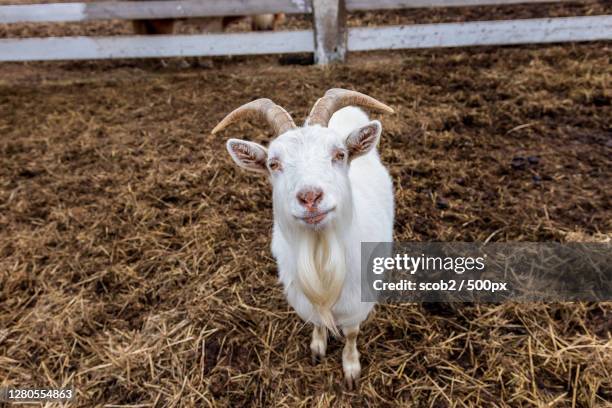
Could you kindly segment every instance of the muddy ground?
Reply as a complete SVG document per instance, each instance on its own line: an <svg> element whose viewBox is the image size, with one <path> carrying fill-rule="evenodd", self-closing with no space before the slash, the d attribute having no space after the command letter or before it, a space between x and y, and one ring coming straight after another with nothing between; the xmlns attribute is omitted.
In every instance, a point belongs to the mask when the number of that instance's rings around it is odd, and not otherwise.
<svg viewBox="0 0 612 408"><path fill-rule="evenodd" d="M17 386L74 386L78 394L75 406L332 406L500 406L605 407L612 402L612 303L381 305L364 325L359 341L364 374L357 392L342 388L341 341L331 341L327 359L317 366L310 365L309 330L284 301L268 246L272 220L270 190L265 180L234 168L223 146L227 137L241 137L266 143L270 132L256 123L242 123L215 137L209 131L228 111L256 97L271 97L302 121L313 102L332 86L363 91L396 108L396 115L378 116L384 124L381 154L394 179L396 203L395 239L407 241L547 241L604 240L612 234L611 179L612 135L611 44L601 43L353 54L347 64L326 68L278 64L279 57L220 58L187 67L154 61L0 64L0 383Z"/></svg>

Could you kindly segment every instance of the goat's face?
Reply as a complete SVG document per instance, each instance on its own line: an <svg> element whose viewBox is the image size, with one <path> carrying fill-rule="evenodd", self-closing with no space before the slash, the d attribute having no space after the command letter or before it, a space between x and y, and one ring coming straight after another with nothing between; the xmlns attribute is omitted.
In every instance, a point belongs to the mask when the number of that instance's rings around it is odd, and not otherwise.
<svg viewBox="0 0 612 408"><path fill-rule="evenodd" d="M352 160L371 151L377 145L381 131L381 124L377 121L373 121L346 136L342 136L332 129L316 125L289 130L273 140L268 149L256 143L231 138L227 143L229 153L238 165L246 169L268 174L273 187L273 202L276 219L285 227L321 230L337 223L348 222L352 214L352 201L349 169Z"/></svg>
<svg viewBox="0 0 612 408"><path fill-rule="evenodd" d="M285 133L271 143L268 153L268 167L273 188L273 193L275 213L286 222L293 222L305 227L318 229L328 226L336 217L350 215L351 194L348 178L348 154L347 149L340 136L332 130L317 126L303 128Z"/></svg>

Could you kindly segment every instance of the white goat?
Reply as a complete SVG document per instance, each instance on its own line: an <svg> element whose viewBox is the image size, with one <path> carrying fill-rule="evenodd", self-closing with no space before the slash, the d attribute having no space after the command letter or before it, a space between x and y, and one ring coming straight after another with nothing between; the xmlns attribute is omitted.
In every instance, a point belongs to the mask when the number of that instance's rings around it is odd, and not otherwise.
<svg viewBox="0 0 612 408"><path fill-rule="evenodd" d="M297 127L288 112L268 99L260 99L242 106L228 115L214 129L213 134L246 115L258 115L272 125L277 136L270 144L268 149L256 143L235 139L228 140L227 149L238 166L250 170L268 174L273 190L274 225L273 229L272 252L277 261L280 280L283 284L288 301L302 319L314 324L311 346L313 361L325 355L327 344L327 329L337 335L341 329L346 338L343 354L343 369L347 385L351 390L359 378L361 369L356 343L360 323L366 319L375 303L361 301L361 241L392 242L393 210L392 181L380 160L376 149L382 129L380 121L370 121L363 111L351 105L389 112L393 112L391 108L368 96L357 92L340 89L331 89L317 101L303 127Z"/></svg>

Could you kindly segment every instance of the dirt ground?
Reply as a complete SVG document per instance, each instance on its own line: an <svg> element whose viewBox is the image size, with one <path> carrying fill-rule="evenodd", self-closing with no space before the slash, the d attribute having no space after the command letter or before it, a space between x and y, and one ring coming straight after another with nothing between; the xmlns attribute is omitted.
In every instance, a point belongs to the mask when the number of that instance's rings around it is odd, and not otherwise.
<svg viewBox="0 0 612 408"><path fill-rule="evenodd" d="M272 220L270 188L265 180L233 167L223 145L228 136L266 142L269 131L256 123L242 123L215 137L209 131L229 110L258 97L270 97L302 121L313 102L330 87L346 87L367 93L397 109L395 115L379 116L385 126L380 150L396 184L396 241L579 241L608 239L612 233L612 129L611 44L603 43L386 52L351 55L349 63L326 68L278 64L279 57L223 58L183 68L169 61L127 61L0 64L0 384L16 386L74 386L78 396L72 406L226 406L607 407L612 403L612 303L379 305L364 326L358 342L363 369L359 390L350 393L342 387L341 341L331 341L327 359L315 367L310 363L309 329L286 304L269 249Z"/></svg>

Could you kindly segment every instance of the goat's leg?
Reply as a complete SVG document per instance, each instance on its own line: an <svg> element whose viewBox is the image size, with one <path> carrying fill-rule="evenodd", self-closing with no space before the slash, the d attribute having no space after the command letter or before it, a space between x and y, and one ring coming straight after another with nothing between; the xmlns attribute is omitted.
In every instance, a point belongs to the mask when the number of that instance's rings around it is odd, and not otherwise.
<svg viewBox="0 0 612 408"><path fill-rule="evenodd" d="M346 340L342 355L343 360L342 361L345 380L348 389L352 390L357 386L360 376L361 368L359 358L359 354L356 342L359 331L359 325L355 326L343 328L343 332Z"/></svg>
<svg viewBox="0 0 612 408"><path fill-rule="evenodd" d="M313 331L312 335L312 339L310 347L312 354L312 361L315 365L321 358L325 356L327 345L327 329L323 326L319 326L315 325Z"/></svg>

